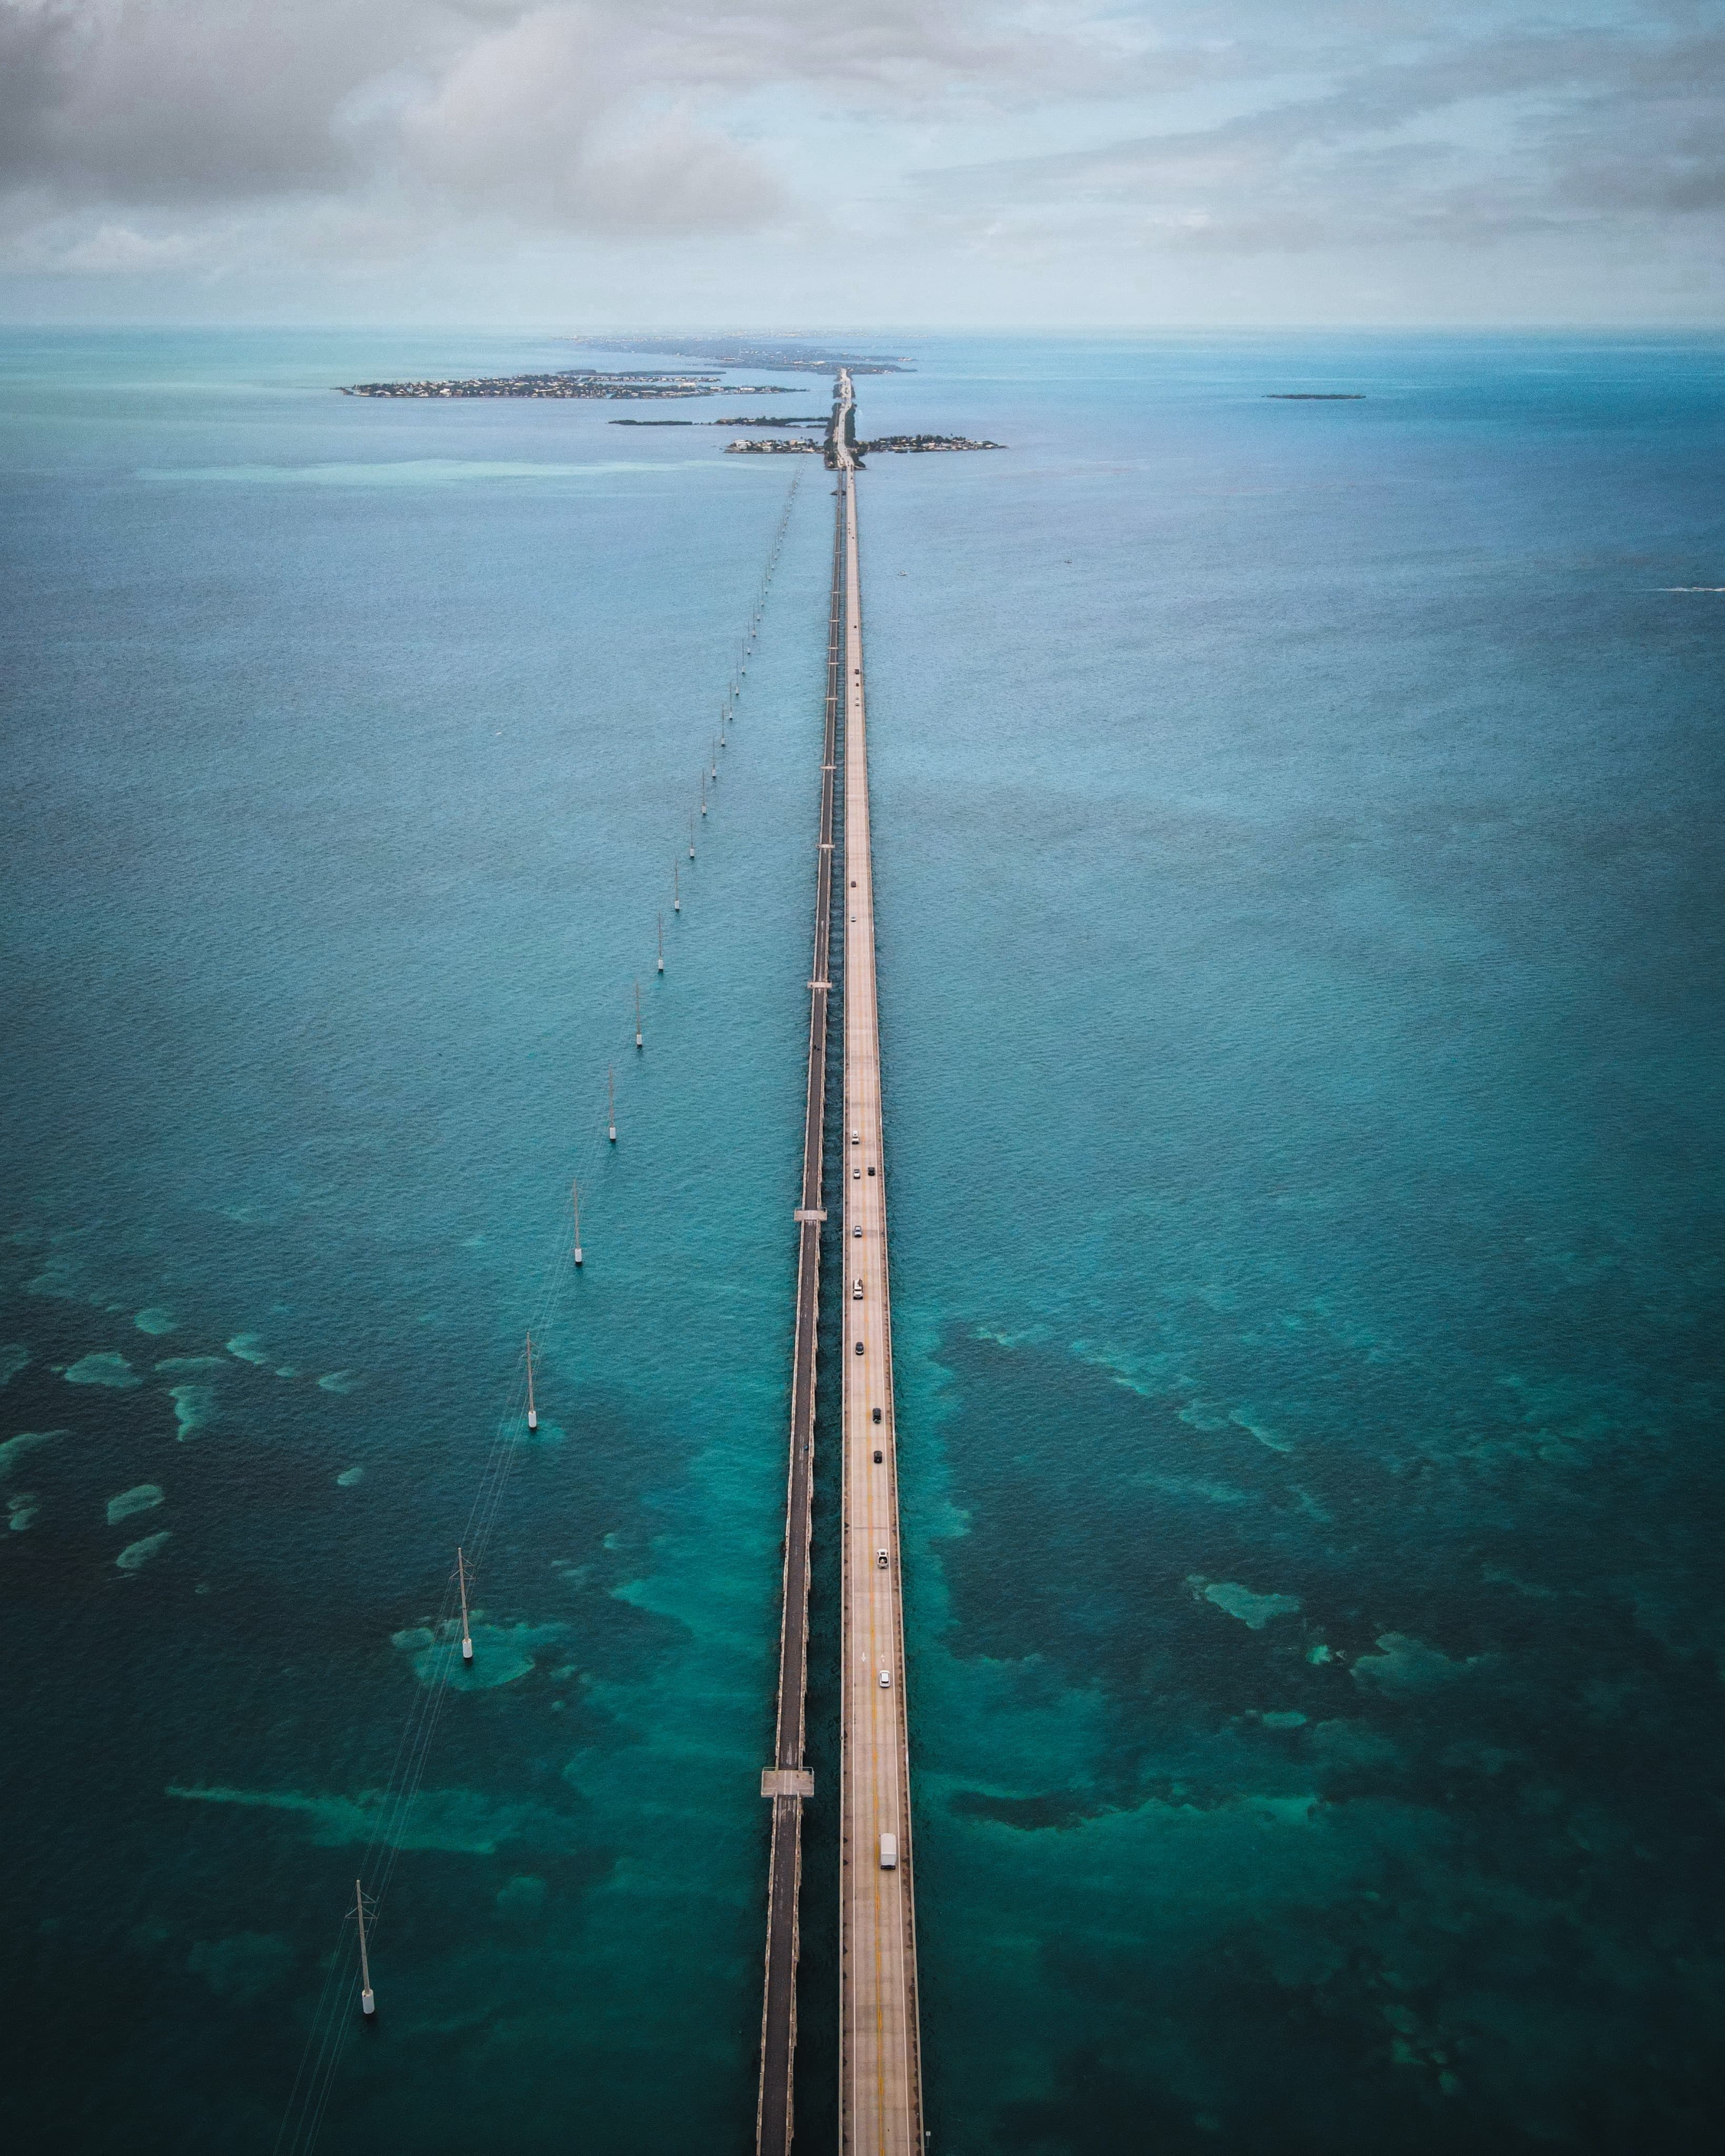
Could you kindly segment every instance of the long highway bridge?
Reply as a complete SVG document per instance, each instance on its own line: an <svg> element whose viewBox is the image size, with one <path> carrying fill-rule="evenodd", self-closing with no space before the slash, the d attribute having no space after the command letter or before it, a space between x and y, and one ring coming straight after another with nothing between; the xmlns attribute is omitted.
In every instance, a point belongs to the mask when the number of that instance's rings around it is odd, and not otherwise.
<svg viewBox="0 0 1725 2156"><path fill-rule="evenodd" d="M761 2156L789 2156L793 2136L801 1806L814 1795L803 1756L835 781L843 747L843 834L840 882L844 1039L839 2140L842 2156L922 2156L923 2141L892 1362L855 454L854 390L848 371L839 375L826 457L836 477L802 1201L795 1209L799 1242L775 1762L761 1782L773 1804L757 2146Z"/></svg>

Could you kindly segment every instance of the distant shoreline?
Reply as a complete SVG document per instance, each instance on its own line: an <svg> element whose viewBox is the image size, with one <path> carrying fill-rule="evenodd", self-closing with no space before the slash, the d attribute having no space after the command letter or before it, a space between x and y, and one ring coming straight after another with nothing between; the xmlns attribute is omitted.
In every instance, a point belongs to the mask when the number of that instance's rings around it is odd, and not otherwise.
<svg viewBox="0 0 1725 2156"><path fill-rule="evenodd" d="M579 348L635 352L681 358L728 367L743 366L835 375L842 367L855 377L914 371L912 362L902 356L854 354L803 343L755 343L700 336L675 340L661 337L636 337L620 333L608 338L584 336L560 340Z"/></svg>
<svg viewBox="0 0 1725 2156"><path fill-rule="evenodd" d="M608 374L585 368L511 377L409 380L340 385L340 394L377 398L447 399L509 398L648 400L716 396L806 394L803 386L768 383L728 384L711 372L654 373L641 370Z"/></svg>

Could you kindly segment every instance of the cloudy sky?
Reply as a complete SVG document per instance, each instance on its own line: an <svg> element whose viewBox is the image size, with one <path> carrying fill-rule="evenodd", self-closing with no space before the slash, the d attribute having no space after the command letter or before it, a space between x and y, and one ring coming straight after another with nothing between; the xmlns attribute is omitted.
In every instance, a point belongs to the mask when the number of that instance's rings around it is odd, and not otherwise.
<svg viewBox="0 0 1725 2156"><path fill-rule="evenodd" d="M792 326L834 324L1153 326L1199 322L1700 322L1725 315L1725 0L0 0L0 311L13 319L403 320Z"/></svg>

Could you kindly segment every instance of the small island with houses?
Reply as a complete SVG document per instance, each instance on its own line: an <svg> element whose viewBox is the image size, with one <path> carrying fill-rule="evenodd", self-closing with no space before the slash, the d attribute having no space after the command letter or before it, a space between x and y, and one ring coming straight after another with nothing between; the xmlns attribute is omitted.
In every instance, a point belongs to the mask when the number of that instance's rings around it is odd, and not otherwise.
<svg viewBox="0 0 1725 2156"><path fill-rule="evenodd" d="M999 450L1008 446L991 440L933 434L906 434L857 442L853 453L859 461L871 453L929 453ZM806 452L823 453L826 443L799 437L785 439L737 439L726 444L726 454L778 454Z"/></svg>

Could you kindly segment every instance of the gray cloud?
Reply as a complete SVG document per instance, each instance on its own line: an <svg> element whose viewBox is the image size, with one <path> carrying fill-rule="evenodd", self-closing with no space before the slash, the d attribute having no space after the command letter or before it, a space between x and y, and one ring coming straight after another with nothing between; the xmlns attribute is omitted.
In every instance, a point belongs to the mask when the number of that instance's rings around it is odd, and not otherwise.
<svg viewBox="0 0 1725 2156"><path fill-rule="evenodd" d="M992 8L963 0L868 0L843 10L798 0L761 0L726 10L654 0L0 0L0 181L46 187L68 199L162 204L339 190L389 178L430 185L458 199L556 223L634 221L701 229L718 219L764 216L780 203L779 188L757 154L704 113L774 84L903 107L959 80L1009 79L1031 45L1065 44L991 30Z"/></svg>
<svg viewBox="0 0 1725 2156"><path fill-rule="evenodd" d="M383 4L347 10L330 0L301 0L295 8L251 8L228 0L0 0L0 80L7 84L0 169L8 181L46 186L71 198L164 203L338 185L353 177L353 153L331 127L338 107L388 57L391 29L405 12Z"/></svg>
<svg viewBox="0 0 1725 2156"><path fill-rule="evenodd" d="M1725 33L1652 35L1644 18L1562 33L1476 34L1370 66L1350 65L1325 88L1276 97L1205 126L1136 135L1079 151L924 174L923 188L955 223L978 218L1027 227L1081 225L1148 245L1201 245L1237 251L1435 240L1476 245L1497 237L1594 223L1617 215L1682 218L1718 209L1725 172L1720 93L1725 87Z"/></svg>
<svg viewBox="0 0 1725 2156"><path fill-rule="evenodd" d="M395 172L442 198L513 216L531 223L629 232L700 233L762 223L785 207L781 186L757 157L701 117L707 83L685 47L657 52L654 27L595 7L542 7L493 23L439 67L400 85L388 108L371 121L373 151Z"/></svg>
<svg viewBox="0 0 1725 2156"><path fill-rule="evenodd" d="M1637 234L1720 252L1716 222L1725 187L1719 109L1725 28L1717 0L0 0L0 268L93 279L261 275L259 264L346 276L408 260L480 263L627 243L649 251L754 238L755 260L867 265L886 288L901 266L938 293L948 263L1013 278L1058 264L1065 281L1143 260L1515 246L1594 234L1602 247Z"/></svg>

